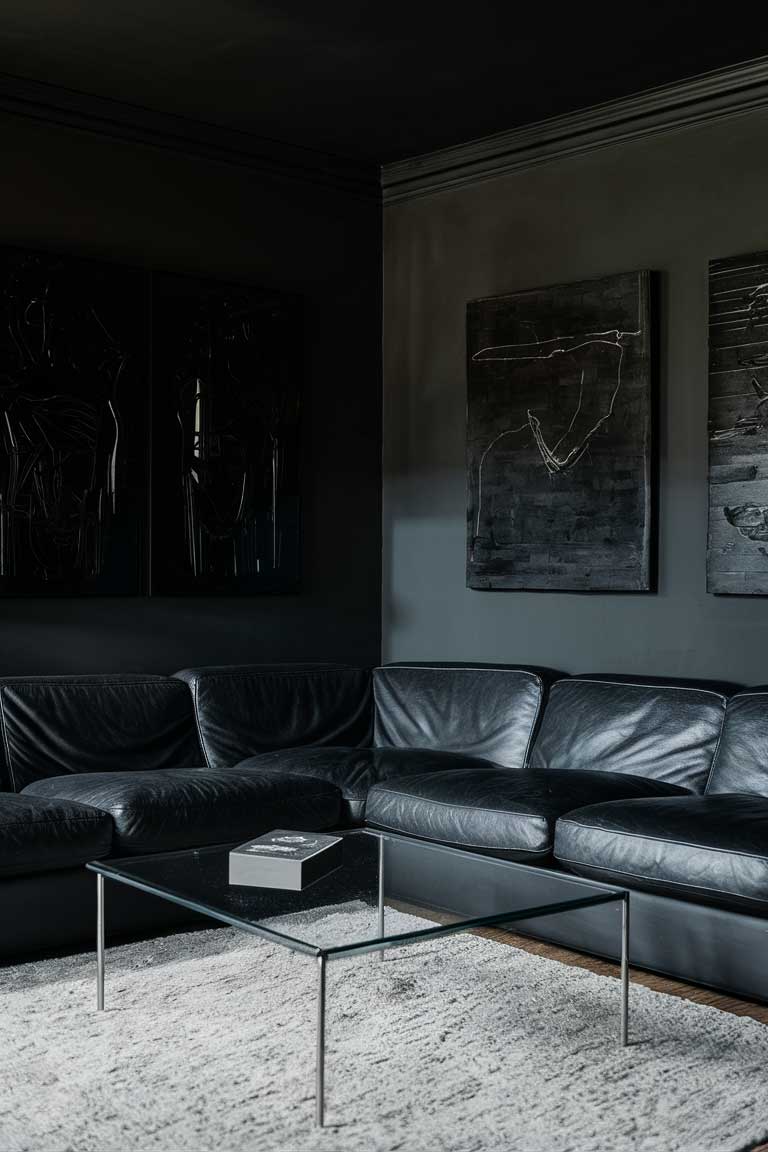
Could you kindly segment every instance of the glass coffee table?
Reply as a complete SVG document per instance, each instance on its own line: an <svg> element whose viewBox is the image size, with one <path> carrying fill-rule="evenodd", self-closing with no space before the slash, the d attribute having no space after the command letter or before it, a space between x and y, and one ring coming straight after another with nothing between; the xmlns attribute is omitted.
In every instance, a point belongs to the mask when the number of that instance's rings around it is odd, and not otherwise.
<svg viewBox="0 0 768 1152"><path fill-rule="evenodd" d="M626 890L576 877L557 875L557 900L550 895L539 903L531 903L531 892L522 881L526 875L541 877L543 870L394 835L365 830L343 832L343 865L300 892L230 885L227 875L230 845L90 863L86 866L97 874L97 1008L104 1009L105 959L105 879L125 884L313 958L317 970L316 1121L321 1127L325 1120L326 964L341 958L372 953L381 962L387 950L484 927L506 927L524 921L616 903L621 905L621 944L620 1043L628 1043L629 937L629 894ZM418 881L434 874L435 868L449 869L451 886L464 887L461 913L440 910L440 922L423 924L405 932L387 931L386 914L388 901L409 902L408 911L420 912L409 905L416 892L422 900L430 885ZM355 936L347 925L330 944L321 918L278 928L269 925L273 919L327 908L329 913L353 900L371 908L370 926ZM494 886L493 902L489 902L485 880L477 867L488 869L489 884ZM474 908L486 914L468 915Z"/></svg>

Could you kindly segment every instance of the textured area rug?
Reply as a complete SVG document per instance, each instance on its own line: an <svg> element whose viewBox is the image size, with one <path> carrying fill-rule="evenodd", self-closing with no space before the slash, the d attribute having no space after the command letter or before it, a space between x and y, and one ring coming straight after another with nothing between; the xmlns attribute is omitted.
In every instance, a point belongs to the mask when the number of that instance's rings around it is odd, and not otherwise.
<svg viewBox="0 0 768 1152"><path fill-rule="evenodd" d="M2 1059L0 1066L0 1151L5 1152L335 1152L496 1152L742 1152L768 1136L768 1027L637 986L631 989L631 1047L619 1048L619 982L474 936L449 937L389 953L383 965L367 955L328 965L327 1129L313 1129L316 968L312 959L231 930L210 930L109 949L105 1013L96 1013L94 957L84 956L27 964L1 971ZM358 903L326 915L329 937L338 936L338 916L353 929L376 914ZM395 912L387 914L405 927L413 918Z"/></svg>

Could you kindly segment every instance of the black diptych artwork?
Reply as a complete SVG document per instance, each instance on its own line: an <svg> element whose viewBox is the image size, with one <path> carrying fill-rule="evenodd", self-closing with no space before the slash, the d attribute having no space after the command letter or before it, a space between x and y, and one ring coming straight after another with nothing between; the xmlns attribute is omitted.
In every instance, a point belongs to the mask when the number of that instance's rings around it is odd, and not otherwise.
<svg viewBox="0 0 768 1152"><path fill-rule="evenodd" d="M710 269L709 374L709 519L707 585L710 593L768 594L768 252L712 262Z"/></svg>
<svg viewBox="0 0 768 1152"><path fill-rule="evenodd" d="M652 587L651 535L653 410L650 273L641 272L473 301L468 305L468 587L489 590L647 591Z"/></svg>
<svg viewBox="0 0 768 1152"><path fill-rule="evenodd" d="M144 273L99 262L2 248L0 259L0 591L13 594L138 593L144 589L146 569L146 456L148 412L148 282Z"/></svg>
<svg viewBox="0 0 768 1152"><path fill-rule="evenodd" d="M158 594L278 591L295 587L299 573L299 452L298 429L302 359L301 318L296 298L210 281L158 274L153 281L153 360L152 591Z"/></svg>
<svg viewBox="0 0 768 1152"><path fill-rule="evenodd" d="M302 317L298 297L247 287L143 271L102 262L7 247L0 252L0 593L15 595L64 594L207 594L288 590L296 585L299 572L299 413L303 355Z"/></svg>

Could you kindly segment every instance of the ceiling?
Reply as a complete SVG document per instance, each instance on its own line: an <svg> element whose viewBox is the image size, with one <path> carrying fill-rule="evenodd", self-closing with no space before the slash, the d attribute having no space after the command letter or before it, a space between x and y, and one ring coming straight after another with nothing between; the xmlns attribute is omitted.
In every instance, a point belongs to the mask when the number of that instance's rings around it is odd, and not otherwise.
<svg viewBox="0 0 768 1152"><path fill-rule="evenodd" d="M388 0L297 0L281 4L247 0L3 0L0 9L0 71L253 132L261 136L384 163L571 111L768 53L768 22L740 8L740 19L724 20L721 7L683 0L555 5L515 0Z"/></svg>

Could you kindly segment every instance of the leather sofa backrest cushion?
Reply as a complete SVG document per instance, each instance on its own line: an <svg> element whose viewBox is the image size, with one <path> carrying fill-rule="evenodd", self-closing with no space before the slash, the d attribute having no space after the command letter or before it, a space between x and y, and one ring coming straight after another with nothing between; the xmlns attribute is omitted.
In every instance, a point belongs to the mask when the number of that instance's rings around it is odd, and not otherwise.
<svg viewBox="0 0 768 1152"><path fill-rule="evenodd" d="M118 675L104 676L0 678L0 721L5 755L12 790L18 792L36 780L73 773L179 768L200 765L202 759L189 692L179 681L160 676Z"/></svg>
<svg viewBox="0 0 768 1152"><path fill-rule="evenodd" d="M259 753L300 746L337 746L360 747L370 745L372 724L370 671L337 665L246 665L189 669L175 674L188 684L191 689L200 738L208 766L215 768L231 767L248 757Z"/></svg>
<svg viewBox="0 0 768 1152"><path fill-rule="evenodd" d="M379 667L374 672L375 723L374 742L377 747L432 749L478 756L515 769L522 769L525 765L545 694L544 682L538 674L520 668L492 666L398 665Z"/></svg>
<svg viewBox="0 0 768 1152"><path fill-rule="evenodd" d="M728 703L723 730L706 793L744 793L768 796L768 688L740 693L732 697Z"/></svg>
<svg viewBox="0 0 768 1152"><path fill-rule="evenodd" d="M724 719L726 697L710 690L669 685L579 678L557 681L552 687L530 762L534 769L583 769L629 773L704 792Z"/></svg>

